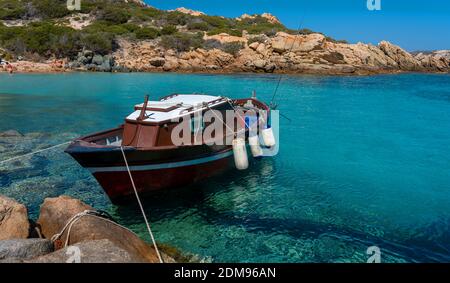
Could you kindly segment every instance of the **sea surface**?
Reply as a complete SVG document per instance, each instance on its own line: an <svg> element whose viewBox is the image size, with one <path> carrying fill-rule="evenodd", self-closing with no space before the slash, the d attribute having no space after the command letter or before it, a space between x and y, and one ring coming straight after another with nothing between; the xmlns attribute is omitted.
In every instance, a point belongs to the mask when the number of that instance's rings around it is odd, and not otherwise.
<svg viewBox="0 0 450 283"><path fill-rule="evenodd" d="M280 152L276 157L253 161L246 172L232 170L223 175L189 187L153 195L143 200L157 241L172 245L205 261L222 262L366 262L370 256L366 253L369 246L378 246L382 262L450 262L450 75L401 74L357 77L305 76L284 76L277 95L278 110L289 119L281 118L280 133ZM9 140L0 138L0 160L67 141L75 137L117 126L148 93L154 99L173 93L203 93L233 97L248 97L254 89L261 100L270 101L278 79L276 75L111 74L110 74L90 73L67 74L0 74L0 132L12 129L19 130L25 137ZM30 157L26 157L0 166L0 193L15 198L28 206L30 217L36 220L43 198L66 194L77 197L99 209L107 210L115 219L149 240L142 217L136 204L113 206L91 175L64 153L63 147Z"/></svg>

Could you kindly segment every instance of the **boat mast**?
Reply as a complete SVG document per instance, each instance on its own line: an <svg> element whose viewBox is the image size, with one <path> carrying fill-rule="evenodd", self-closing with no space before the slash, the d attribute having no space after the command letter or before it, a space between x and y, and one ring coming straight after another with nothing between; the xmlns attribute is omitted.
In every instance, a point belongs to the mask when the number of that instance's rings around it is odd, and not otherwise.
<svg viewBox="0 0 450 283"><path fill-rule="evenodd" d="M144 99L144 103L140 113L140 115L138 119L138 121L140 121L144 120L146 112L147 104L148 106L149 95L146 95Z"/></svg>

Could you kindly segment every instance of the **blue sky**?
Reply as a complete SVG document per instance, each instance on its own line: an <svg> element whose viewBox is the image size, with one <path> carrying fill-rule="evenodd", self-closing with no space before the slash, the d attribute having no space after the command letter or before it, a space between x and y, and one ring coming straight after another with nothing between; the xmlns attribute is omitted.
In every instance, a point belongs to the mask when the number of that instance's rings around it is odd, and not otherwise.
<svg viewBox="0 0 450 283"><path fill-rule="evenodd" d="M408 51L423 50L450 49L450 0L381 0L381 11L368 11L367 6L367 0L144 0L149 4L160 9L173 9L181 6L196 10L200 10L211 15L221 15L229 17L235 17L245 13L250 14L268 12L277 16L284 24L296 30L302 20L303 27L322 32L337 39L345 39L351 42L363 42L376 44L382 40L387 40L399 45Z"/></svg>

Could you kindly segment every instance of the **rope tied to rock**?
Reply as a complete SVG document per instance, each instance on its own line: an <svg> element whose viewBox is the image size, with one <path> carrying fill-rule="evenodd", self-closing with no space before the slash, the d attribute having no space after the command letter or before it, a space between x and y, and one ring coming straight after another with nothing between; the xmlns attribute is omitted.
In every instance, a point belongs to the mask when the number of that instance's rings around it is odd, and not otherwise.
<svg viewBox="0 0 450 283"><path fill-rule="evenodd" d="M164 263L158 248L152 231L148 220L146 215L142 204L132 176L128 163L125 153L122 146L120 146L121 151L123 156L128 173L136 198L142 214L147 227L148 232L150 236L157 255L160 262L160 263Z"/></svg>
<svg viewBox="0 0 450 283"><path fill-rule="evenodd" d="M128 228L123 226L112 220L105 217L110 217L105 213L93 210L85 210L72 216L66 223L59 233L56 234L51 237L51 241L55 243L63 236L67 229L67 235L64 243L63 248L68 246L70 239L70 235L72 228L77 221L84 217L91 217L99 219L108 222L133 234L137 237L139 237L137 234ZM159 256L159 261L163 264L162 258ZM155 249L159 255L159 252L155 244Z"/></svg>
<svg viewBox="0 0 450 283"><path fill-rule="evenodd" d="M70 239L70 233L73 226L77 221L86 216L93 217L106 221L115 225L119 227L127 230L133 233L134 235L134 232L133 232L127 228L111 220L106 218L104 213L98 211L92 210L84 210L84 211L76 214L70 218L60 232L52 236L51 239L52 242L56 242L59 238L61 238L65 231L68 230L67 235L65 243L63 247L67 247Z"/></svg>

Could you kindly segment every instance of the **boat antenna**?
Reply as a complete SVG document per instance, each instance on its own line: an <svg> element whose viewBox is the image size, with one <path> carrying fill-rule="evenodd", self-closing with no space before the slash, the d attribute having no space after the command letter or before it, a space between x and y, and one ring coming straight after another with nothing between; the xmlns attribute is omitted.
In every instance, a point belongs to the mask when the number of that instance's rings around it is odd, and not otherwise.
<svg viewBox="0 0 450 283"><path fill-rule="evenodd" d="M275 109L277 108L277 104L274 103L277 93L281 84L281 82L285 74L283 73L281 73L278 79L272 98L269 105L270 109ZM292 45L289 50L289 53L291 53L296 43L298 37L300 36L301 32L301 28L302 28L305 16L304 13L303 15L298 28L295 36ZM288 40L286 39L285 43L284 50L286 50Z"/></svg>

